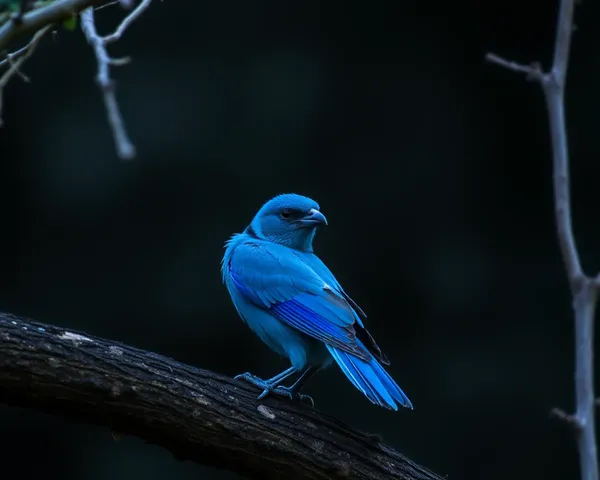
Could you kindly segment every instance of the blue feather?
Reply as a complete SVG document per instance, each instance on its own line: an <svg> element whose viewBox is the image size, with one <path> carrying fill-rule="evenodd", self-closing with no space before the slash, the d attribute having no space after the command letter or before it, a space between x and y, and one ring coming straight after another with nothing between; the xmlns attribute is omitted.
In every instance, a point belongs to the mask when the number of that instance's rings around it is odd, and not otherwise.
<svg viewBox="0 0 600 480"><path fill-rule="evenodd" d="M255 305L267 309L278 319L301 332L326 344L330 344L365 359L370 357L365 347L358 345L352 326L356 319L356 314L349 305L326 284L318 275L297 257L288 253L284 247L253 240L249 243L241 242L237 245L228 266L229 278L239 292ZM293 271L294 276L284 274L289 271Z"/></svg>
<svg viewBox="0 0 600 480"><path fill-rule="evenodd" d="M336 362L341 368L343 372L355 387L364 394L373 403L390 409L397 410L397 403L401 406L413 409L412 403L400 388L383 368L374 357L369 361L365 361L358 358L336 348L328 345L327 347Z"/></svg>
<svg viewBox="0 0 600 480"><path fill-rule="evenodd" d="M309 266L347 302L351 306L354 311L356 321L360 326L364 328L361 318L366 319L367 317L365 313L344 290L341 285L330 270L328 268L317 256L311 253L297 252L296 254Z"/></svg>

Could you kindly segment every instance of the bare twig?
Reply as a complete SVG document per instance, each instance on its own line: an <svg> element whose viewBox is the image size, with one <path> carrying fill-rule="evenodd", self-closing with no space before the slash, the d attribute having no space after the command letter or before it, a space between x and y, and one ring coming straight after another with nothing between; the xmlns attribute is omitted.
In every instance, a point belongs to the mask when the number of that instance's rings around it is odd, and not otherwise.
<svg viewBox="0 0 600 480"><path fill-rule="evenodd" d="M117 28L114 33L113 33L102 38L105 44L114 42L119 40L125 31L150 5L152 0L141 0L137 7L128 15L122 21ZM129 0L130 5L131 4L131 0ZM121 0L122 4L125 3Z"/></svg>
<svg viewBox="0 0 600 480"><path fill-rule="evenodd" d="M20 57L27 53L31 44L31 42L28 43L28 44L22 47L14 52L10 53L7 54L5 59L1 61L0 62L0 68L2 68L6 66L11 64Z"/></svg>
<svg viewBox="0 0 600 480"><path fill-rule="evenodd" d="M542 81L543 79L543 73L539 64L535 63L528 65L521 64L511 61L492 53L487 53L485 59L491 63L494 63L498 65L514 72L527 74L528 79Z"/></svg>
<svg viewBox="0 0 600 480"><path fill-rule="evenodd" d="M25 61L32 55L41 39L50 31L51 26L46 26L37 32L29 43L24 47L14 54L9 54L6 60L0 63L0 68L6 61L9 65L9 69L0 77L0 127L3 123L1 116L3 100L3 91L9 80L15 75L19 75L26 81L30 81L20 70L20 68Z"/></svg>
<svg viewBox="0 0 600 480"><path fill-rule="evenodd" d="M94 49L98 64L98 71L96 80L102 92L109 122L112 132L118 156L123 159L133 159L136 154L135 148L128 136L116 99L114 83L110 77L109 67L122 65L128 62L129 58L119 59L114 59L109 56L106 49L108 43L118 40L126 29L148 6L151 0L144 0L121 23L113 34L105 37L98 35L95 25L93 8L88 8L81 13L81 27L88 41Z"/></svg>
<svg viewBox="0 0 600 480"><path fill-rule="evenodd" d="M579 422L578 421L574 414L570 414L559 408L553 408L550 412L551 416L560 420L569 426L576 430L580 428Z"/></svg>
<svg viewBox="0 0 600 480"><path fill-rule="evenodd" d="M486 60L517 72L524 73L539 82L544 92L548 114L553 156L555 216L559 243L573 298L573 307L575 318L575 344L576 358L575 385L577 406L575 414L571 415L557 409L553 410L554 415L566 421L575 427L579 450L581 476L583 480L598 480L597 450L595 431L595 409L593 358L593 331L597 293L600 286L600 275L592 278L584 274L577 249L572 226L569 178L569 160L564 108L564 96L573 24L574 0L561 0L557 24L553 61L550 71L544 73L538 66L529 67L511 62L491 53L486 56Z"/></svg>
<svg viewBox="0 0 600 480"><path fill-rule="evenodd" d="M135 148L129 138L116 100L114 84L109 75L109 65L115 65L115 60L110 57L106 51L105 45L101 37L97 34L94 19L92 8L89 8L81 13L81 27L89 43L93 46L98 64L98 71L96 80L102 92L110 128L111 128L118 156L123 159L131 159L135 157ZM122 59L120 62L125 63Z"/></svg>
<svg viewBox="0 0 600 480"><path fill-rule="evenodd" d="M121 0L113 0L111 1L103 4L94 8L95 12L99 12L98 11L115 5L119 5L124 6L121 4Z"/></svg>
<svg viewBox="0 0 600 480"><path fill-rule="evenodd" d="M127 64L130 58L112 59L107 52L106 46L120 39L126 30L149 6L152 0L142 0L135 9L126 16L113 33L106 36L98 35L95 25L93 8L89 7L81 13L81 27L88 41L94 49L98 64L98 71L96 80L102 92L107 113L108 121L111 128L118 156L123 159L131 159L135 157L136 151L126 131L123 119L116 99L114 82L110 77L109 67Z"/></svg>

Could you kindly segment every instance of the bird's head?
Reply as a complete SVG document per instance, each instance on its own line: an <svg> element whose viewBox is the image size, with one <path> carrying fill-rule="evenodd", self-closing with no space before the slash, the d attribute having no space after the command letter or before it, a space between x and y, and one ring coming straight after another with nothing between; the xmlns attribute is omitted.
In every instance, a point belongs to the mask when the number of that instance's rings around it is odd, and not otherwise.
<svg viewBox="0 0 600 480"><path fill-rule="evenodd" d="M312 252L312 243L317 227L328 224L326 218L319 210L319 205L313 200L307 197L296 194L281 194L268 201L263 205L247 228L245 232L259 238L277 243L302 251Z"/></svg>

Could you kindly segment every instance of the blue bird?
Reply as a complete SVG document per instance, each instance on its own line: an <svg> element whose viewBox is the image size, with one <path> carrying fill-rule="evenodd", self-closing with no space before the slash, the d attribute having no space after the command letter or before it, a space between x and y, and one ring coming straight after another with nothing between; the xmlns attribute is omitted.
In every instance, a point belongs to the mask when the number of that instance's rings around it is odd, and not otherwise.
<svg viewBox="0 0 600 480"><path fill-rule="evenodd" d="M264 380L248 372L234 377L244 379L262 389L259 400L270 393L314 403L308 395L301 394L300 390L308 379L318 371L336 362L349 381L373 403L397 411L398 405L412 409L412 403L382 366L390 364L364 325L365 313L345 292L332 273L313 252L313 241L318 227L328 223L318 204L310 198L295 194L281 194L265 203L242 233L233 235L226 243L221 267L223 280L240 317L273 351L289 359L291 367L271 378ZM282 382L298 373L298 379L289 387L281 386Z"/></svg>

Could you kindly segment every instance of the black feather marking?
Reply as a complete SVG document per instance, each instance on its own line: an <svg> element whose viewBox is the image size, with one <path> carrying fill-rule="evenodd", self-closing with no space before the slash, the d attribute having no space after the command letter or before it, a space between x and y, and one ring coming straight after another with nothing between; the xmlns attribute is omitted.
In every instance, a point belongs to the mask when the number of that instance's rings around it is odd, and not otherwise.
<svg viewBox="0 0 600 480"><path fill-rule="evenodd" d="M390 361L381 350L369 332L364 328L357 324L355 324L356 330L356 337L364 344L367 349L378 361L384 365L390 365ZM342 291L342 294L344 298L356 312L363 322L367 319L367 315L361 308L349 295Z"/></svg>
<svg viewBox="0 0 600 480"><path fill-rule="evenodd" d="M362 310L360 306L347 294L343 291L341 291L342 294L344 298L358 314L361 319L366 319L367 317L366 313Z"/></svg>
<svg viewBox="0 0 600 480"><path fill-rule="evenodd" d="M355 324L356 330L356 337L364 344L367 349L378 361L384 365L390 365L389 359L385 356L371 335L366 329L361 327L357 324Z"/></svg>

